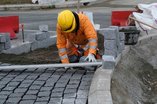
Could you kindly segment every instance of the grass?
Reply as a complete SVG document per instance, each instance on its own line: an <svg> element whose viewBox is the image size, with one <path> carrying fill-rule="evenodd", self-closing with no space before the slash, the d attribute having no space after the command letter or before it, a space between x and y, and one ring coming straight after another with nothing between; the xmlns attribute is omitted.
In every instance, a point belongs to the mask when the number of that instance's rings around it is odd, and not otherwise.
<svg viewBox="0 0 157 104"><path fill-rule="evenodd" d="M0 5L7 4L25 4L32 3L31 0L0 0Z"/></svg>

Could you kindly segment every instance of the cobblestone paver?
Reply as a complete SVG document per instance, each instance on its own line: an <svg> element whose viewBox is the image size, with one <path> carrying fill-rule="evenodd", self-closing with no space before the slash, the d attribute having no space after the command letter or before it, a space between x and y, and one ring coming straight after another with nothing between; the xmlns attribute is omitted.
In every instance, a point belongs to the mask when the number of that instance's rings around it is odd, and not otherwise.
<svg viewBox="0 0 157 104"><path fill-rule="evenodd" d="M95 71L92 71L86 70L82 68L68 69L66 70L62 68L57 69L53 68L42 68L32 69L34 68L29 69L25 68L27 69L21 69L19 70L15 69L4 71L6 70L1 70L0 73L0 104L87 104L87 102L88 94L91 82L94 72Z"/></svg>

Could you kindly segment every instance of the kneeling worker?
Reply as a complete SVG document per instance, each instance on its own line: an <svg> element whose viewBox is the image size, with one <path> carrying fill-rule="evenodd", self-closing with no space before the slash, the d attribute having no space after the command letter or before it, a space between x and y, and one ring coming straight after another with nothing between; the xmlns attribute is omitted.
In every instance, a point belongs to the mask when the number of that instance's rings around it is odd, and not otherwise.
<svg viewBox="0 0 157 104"><path fill-rule="evenodd" d="M60 58L62 63L68 63L79 62L80 57L85 56L86 56L85 61L93 62L96 61L97 51L97 34L92 24L87 16L81 13L76 13L72 11L68 10L64 10L58 14L57 27L57 46L59 53Z"/></svg>

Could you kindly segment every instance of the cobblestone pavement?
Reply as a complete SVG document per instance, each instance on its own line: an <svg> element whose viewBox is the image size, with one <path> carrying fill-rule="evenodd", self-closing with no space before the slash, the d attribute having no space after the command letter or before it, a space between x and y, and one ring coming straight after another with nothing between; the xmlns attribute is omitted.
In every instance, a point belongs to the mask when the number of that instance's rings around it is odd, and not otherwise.
<svg viewBox="0 0 157 104"><path fill-rule="evenodd" d="M34 69L29 69L25 68L27 69L23 69L17 70L19 69L6 70L8 71L2 70L0 72L0 104L87 104L87 99L91 81L94 73L94 71L89 71L82 68L68 69L66 70L62 68L57 69L53 68L46 68L42 69L40 68Z"/></svg>

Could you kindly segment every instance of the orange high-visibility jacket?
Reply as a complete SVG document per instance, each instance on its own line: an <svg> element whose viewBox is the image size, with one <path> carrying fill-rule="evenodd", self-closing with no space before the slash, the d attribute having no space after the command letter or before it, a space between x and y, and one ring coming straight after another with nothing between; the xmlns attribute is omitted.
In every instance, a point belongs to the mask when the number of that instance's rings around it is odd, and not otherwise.
<svg viewBox="0 0 157 104"><path fill-rule="evenodd" d="M97 44L97 34L92 24L87 16L81 13L78 14L79 20L79 28L77 32L78 33L66 33L60 30L62 29L60 27L57 23L57 46L62 63L69 63L69 60L67 54L66 48L67 40L73 43L73 44L80 45L86 45L88 42L89 46L89 53L96 54Z"/></svg>

